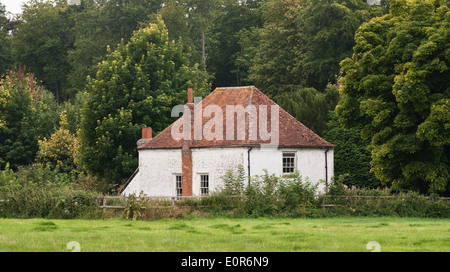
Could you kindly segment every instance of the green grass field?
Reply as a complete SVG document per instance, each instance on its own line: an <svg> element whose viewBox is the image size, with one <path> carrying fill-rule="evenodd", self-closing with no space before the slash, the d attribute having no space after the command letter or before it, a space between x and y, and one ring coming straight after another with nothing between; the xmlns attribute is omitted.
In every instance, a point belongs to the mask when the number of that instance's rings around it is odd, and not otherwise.
<svg viewBox="0 0 450 272"><path fill-rule="evenodd" d="M0 252L68 252L67 244L72 241L78 242L82 252L246 252L368 252L367 244L372 241L379 242L381 252L409 252L413 251L428 252L450 252L450 219L388 218L338 218L316 219L234 219L214 218L210 219L141 221L111 220L52 220L36 219L30 220L0 219Z"/></svg>

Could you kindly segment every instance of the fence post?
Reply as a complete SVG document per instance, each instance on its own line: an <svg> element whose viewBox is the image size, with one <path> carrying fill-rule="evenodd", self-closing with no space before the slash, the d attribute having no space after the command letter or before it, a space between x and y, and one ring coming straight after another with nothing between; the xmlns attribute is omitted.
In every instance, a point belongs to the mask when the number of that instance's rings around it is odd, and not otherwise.
<svg viewBox="0 0 450 272"><path fill-rule="evenodd" d="M103 212L106 213L106 212L107 208L106 210L107 198L105 197L103 197Z"/></svg>

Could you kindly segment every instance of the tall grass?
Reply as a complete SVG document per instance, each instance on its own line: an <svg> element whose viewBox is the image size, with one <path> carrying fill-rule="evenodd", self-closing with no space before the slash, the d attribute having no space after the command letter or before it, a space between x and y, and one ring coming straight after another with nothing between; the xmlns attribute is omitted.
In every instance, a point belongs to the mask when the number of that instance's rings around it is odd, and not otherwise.
<svg viewBox="0 0 450 272"><path fill-rule="evenodd" d="M0 217L9 218L50 218L69 219L87 217L98 217L99 211L94 199L95 193L78 187L72 182L73 178L70 173L62 173L57 168L53 168L48 165L36 164L20 169L17 173L7 169L0 172Z"/></svg>
<svg viewBox="0 0 450 272"><path fill-rule="evenodd" d="M101 211L95 203L94 194L81 190L74 189L68 186L41 186L29 185L17 190L12 190L1 194L2 202L0 202L0 217L9 218L45 218L68 219L94 217L98 217Z"/></svg>

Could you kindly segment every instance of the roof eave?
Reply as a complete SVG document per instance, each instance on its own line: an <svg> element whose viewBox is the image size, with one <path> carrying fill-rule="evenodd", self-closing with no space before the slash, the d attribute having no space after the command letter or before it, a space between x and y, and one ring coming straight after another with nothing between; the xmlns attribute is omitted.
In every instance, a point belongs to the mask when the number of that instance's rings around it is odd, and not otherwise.
<svg viewBox="0 0 450 272"><path fill-rule="evenodd" d="M249 147L257 148L261 148L261 144L244 144L242 145L220 145L198 146L192 146L189 148L193 149L197 149L218 148L251 148ZM324 149L335 149L335 145L277 145L277 148L303 148ZM182 149L182 147L141 147L143 148L138 148L138 151L151 150L171 150Z"/></svg>

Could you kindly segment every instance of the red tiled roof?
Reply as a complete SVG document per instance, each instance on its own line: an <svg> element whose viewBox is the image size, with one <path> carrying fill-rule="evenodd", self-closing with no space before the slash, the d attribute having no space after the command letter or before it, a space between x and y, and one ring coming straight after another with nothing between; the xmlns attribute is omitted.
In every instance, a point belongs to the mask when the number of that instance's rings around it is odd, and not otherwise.
<svg viewBox="0 0 450 272"><path fill-rule="evenodd" d="M249 105L254 105L258 110L258 130L259 128L259 121L261 113L258 106L267 106L267 110L268 120L267 119L268 130L271 131L271 106L277 106L277 104L266 96L254 86L248 87L218 88L201 102L201 106L195 105L195 112L198 112L201 108L204 113L205 108L211 105L217 105L222 109L223 115L223 139L217 140L208 140L204 137L200 140L193 140L190 145L191 148L214 147L249 146L253 146L257 147L263 144L269 144L271 140L264 141L260 137L259 132L256 140L249 139L248 130L248 118L246 118L246 124L245 128L246 134L245 140L237 140L237 117L234 118L234 140L226 140L226 106L230 105L234 106L241 105L245 108ZM280 107L279 108L279 136L278 147L285 147L335 147L323 139L308 128ZM142 144L138 149L177 149L183 147L184 140L180 140L176 141L172 136L172 126L178 126L185 120L181 116L177 121L163 131L153 139ZM203 128L214 116L207 118L203 117L201 123ZM194 127L192 124L192 139L194 134Z"/></svg>

